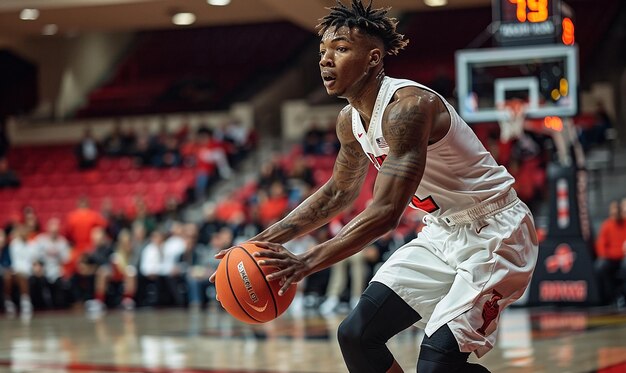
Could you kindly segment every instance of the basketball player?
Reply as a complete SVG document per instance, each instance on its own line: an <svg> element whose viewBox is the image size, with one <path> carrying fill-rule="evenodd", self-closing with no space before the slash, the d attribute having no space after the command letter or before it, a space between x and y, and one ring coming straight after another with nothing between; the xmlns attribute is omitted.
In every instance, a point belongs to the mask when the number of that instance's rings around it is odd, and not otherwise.
<svg viewBox="0 0 626 373"><path fill-rule="evenodd" d="M339 2L319 24L321 76L328 94L346 99L349 103L338 115L336 130L341 146L332 175L328 182L283 219L252 239L266 249L259 264L279 267L280 271L268 276L268 280L284 279L283 291L306 276L330 266L356 253L369 243L396 227L407 205L427 211L425 227L418 237L397 250L377 272L355 308L339 326L338 337L343 357L350 372L403 372L386 346L389 338L412 325L426 328L416 369L419 373L488 372L487 368L466 362L471 352L480 357L494 346L499 313L523 294L531 278L537 255L537 241L531 212L517 197L512 187L514 180L504 167L498 165L449 103L439 94L416 82L385 77L383 66L384 56L397 54L408 42L396 29L396 20L386 16L387 9L373 9L353 0L350 8ZM290 254L281 244L322 226L357 199L371 160L378 170L372 203L332 238L299 255Z"/></svg>

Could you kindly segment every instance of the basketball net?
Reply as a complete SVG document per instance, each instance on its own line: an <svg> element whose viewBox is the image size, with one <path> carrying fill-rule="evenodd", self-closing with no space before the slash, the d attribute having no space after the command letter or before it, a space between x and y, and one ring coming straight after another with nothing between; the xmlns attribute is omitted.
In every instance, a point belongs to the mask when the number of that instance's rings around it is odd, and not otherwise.
<svg viewBox="0 0 626 373"><path fill-rule="evenodd" d="M500 140L503 142L507 142L513 139L519 138L523 134L525 119L525 115L528 104L521 100L513 99L502 104L498 104L498 108L502 114L498 120L500 128Z"/></svg>

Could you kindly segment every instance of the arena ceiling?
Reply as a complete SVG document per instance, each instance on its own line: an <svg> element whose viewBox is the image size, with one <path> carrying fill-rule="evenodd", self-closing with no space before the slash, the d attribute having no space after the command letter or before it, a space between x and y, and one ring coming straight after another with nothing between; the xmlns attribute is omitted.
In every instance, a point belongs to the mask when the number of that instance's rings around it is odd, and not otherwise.
<svg viewBox="0 0 626 373"><path fill-rule="evenodd" d="M204 26L239 23L248 23L285 20L289 20L303 27L312 29L317 19L326 14L325 8L334 4L335 0L233 0L228 6L214 6L207 4L207 0L0 0L0 37L6 39L24 38L41 35L44 26L51 24L58 25L58 36L92 32L104 32L127 31L181 27L172 24L172 14L179 12L193 12L197 18L193 26ZM469 7L488 6L492 0L448 0L448 4L443 7L433 8L426 6L423 0L375 0L374 6L391 6L395 14L406 11L412 11ZM36 20L25 21L20 19L20 12L25 8L37 8L40 14Z"/></svg>

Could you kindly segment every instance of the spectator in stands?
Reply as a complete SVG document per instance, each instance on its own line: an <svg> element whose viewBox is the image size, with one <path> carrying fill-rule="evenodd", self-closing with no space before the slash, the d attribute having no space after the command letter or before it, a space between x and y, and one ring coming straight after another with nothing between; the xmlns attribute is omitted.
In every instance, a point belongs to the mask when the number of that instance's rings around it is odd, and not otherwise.
<svg viewBox="0 0 626 373"><path fill-rule="evenodd" d="M152 305L166 302L171 299L177 304L182 304L181 294L179 293L178 280L175 276L177 275L176 266L178 257L174 257L171 253L167 253L165 247L165 241L166 235L164 231L157 229L152 232L150 242L145 248L142 253L140 261L140 273L145 277L148 282L146 286L147 298L147 304Z"/></svg>
<svg viewBox="0 0 626 373"><path fill-rule="evenodd" d="M222 138L221 140L231 145L230 150L228 154L231 165L235 165L239 163L243 157L251 148L253 144L250 140L250 131L240 121L235 118L230 118L222 124L221 129L220 129Z"/></svg>
<svg viewBox="0 0 626 373"><path fill-rule="evenodd" d="M591 127L582 130L579 137L582 146L585 151L589 150L591 147L604 144L607 140L607 131L613 128L612 120L608 114L605 106L603 102L599 100L596 104L596 109L594 113L595 121Z"/></svg>
<svg viewBox="0 0 626 373"><path fill-rule="evenodd" d="M320 149L319 154L324 155L330 155L334 156L339 152L340 144L336 134L333 128L325 132L322 138L320 145Z"/></svg>
<svg viewBox="0 0 626 373"><path fill-rule="evenodd" d="M179 221L172 221L169 227L169 236L164 242L162 256L163 254L162 268L163 278L165 285L169 290L169 294L176 305L183 305L185 301L178 285L182 279L182 274L179 270L177 264L181 254L185 251L185 244L184 225Z"/></svg>
<svg viewBox="0 0 626 373"><path fill-rule="evenodd" d="M165 204L159 218L160 223L167 227L176 222L182 221L182 209L180 204L178 200L175 196L170 195L165 198Z"/></svg>
<svg viewBox="0 0 626 373"><path fill-rule="evenodd" d="M207 246L211 254L211 258L213 258L213 254L215 254L221 250L228 248L234 245L234 240L233 231L228 227L223 227L211 237L211 240ZM219 260L215 261L212 261L209 263L215 267L219 264Z"/></svg>
<svg viewBox="0 0 626 373"><path fill-rule="evenodd" d="M100 267L109 263L110 257L113 252L112 244L110 239L107 235L104 227L96 226L91 230L91 246L83 252L78 261L75 274L73 278L75 294L77 300L92 300L93 296L95 276ZM85 304L87 312L98 312L97 307L92 307L93 303L87 301Z"/></svg>
<svg viewBox="0 0 626 373"><path fill-rule="evenodd" d="M144 249L148 245L149 241L147 237L147 232L144 224L140 222L136 222L131 225L131 236L133 248L133 251L136 255L136 262L131 263L137 267L138 267L140 257Z"/></svg>
<svg viewBox="0 0 626 373"><path fill-rule="evenodd" d="M193 131L191 129L190 119L189 115L185 115L182 119L174 133L174 136L179 144L183 144L188 141Z"/></svg>
<svg viewBox="0 0 626 373"><path fill-rule="evenodd" d="M162 149L159 155L160 157L158 166L167 168L172 167L177 167L181 165L182 161L182 157L179 148L179 143L174 135L170 134L163 140Z"/></svg>
<svg viewBox="0 0 626 373"><path fill-rule="evenodd" d="M600 283L600 289L603 301L610 302L614 301L617 294L618 286L617 280L620 267L625 256L626 234L626 212L620 206L619 201L615 200L609 204L609 217L602 224L596 242L596 255L595 270Z"/></svg>
<svg viewBox="0 0 626 373"><path fill-rule="evenodd" d="M163 245L165 241L166 235L164 231L158 229L151 232L150 240L142 252L140 263L140 273L148 278L156 276L164 275L164 271L162 269L162 262L164 257L163 252L164 252Z"/></svg>
<svg viewBox="0 0 626 373"><path fill-rule="evenodd" d="M311 125L309 130L305 133L303 143L303 153L306 155L315 155L320 154L320 148L324 134L324 131L319 128L317 121L313 121Z"/></svg>
<svg viewBox="0 0 626 373"><path fill-rule="evenodd" d="M178 261L179 271L185 278L188 290L188 300L190 308L197 309L207 300L205 296L207 288L211 285L208 279L211 273L215 271L219 262L212 256L220 250L211 252L205 245L198 242L198 229L196 225L192 223L187 223L184 228L185 250L180 256ZM230 241L229 239L229 245L232 240L232 232ZM214 239L218 237L220 235L215 235Z"/></svg>
<svg viewBox="0 0 626 373"><path fill-rule="evenodd" d="M140 167L145 166L150 166L153 156L153 149L151 146L151 139L148 127L142 127L137 135L134 148L132 154L134 156L135 164Z"/></svg>
<svg viewBox="0 0 626 373"><path fill-rule="evenodd" d="M212 236L222 228L225 224L224 222L217 219L216 216L216 207L215 203L209 202L203 206L203 219L200 225L199 232L198 242L204 245L208 244Z"/></svg>
<svg viewBox="0 0 626 373"><path fill-rule="evenodd" d="M286 185L287 177L287 173L285 169L282 164L279 154L273 154L269 161L263 163L261 167L260 175L258 181L258 189L264 189L268 191L271 185L276 182Z"/></svg>
<svg viewBox="0 0 626 373"><path fill-rule="evenodd" d="M146 232L152 232L156 228L157 222L155 217L149 212L145 202L142 198L137 198L133 201L135 202L135 207L134 216L132 224L142 224Z"/></svg>
<svg viewBox="0 0 626 373"><path fill-rule="evenodd" d="M93 137L90 129L86 129L83 137L76 149L76 154L78 165L81 170L94 168L97 164L99 155L98 145L96 141Z"/></svg>
<svg viewBox="0 0 626 373"><path fill-rule="evenodd" d="M61 307L66 305L67 300L65 290L68 288L63 279L63 266L70 260L70 247L68 242L65 237L60 234L60 220L56 218L50 218L46 225L46 232L39 234L32 242L34 252L38 263L40 263L42 270L38 279L40 289L42 290L44 303L46 307Z"/></svg>
<svg viewBox="0 0 626 373"><path fill-rule="evenodd" d="M256 216L254 211L251 211L251 216L248 218L242 210L231 215L226 222L228 229L232 230L233 240L236 244L249 240L247 239L257 234L261 231L261 225L258 220L258 216Z"/></svg>
<svg viewBox="0 0 626 373"><path fill-rule="evenodd" d="M163 156L165 152L165 144L168 138L174 136L169 133L166 122L163 117L160 124L158 133L150 137L149 143L150 153L151 154L150 161L150 166L157 167L161 167L162 165Z"/></svg>
<svg viewBox="0 0 626 373"><path fill-rule="evenodd" d="M245 217L246 211L246 207L241 199L237 197L235 193L229 193L225 194L217 204L215 212L216 219L227 222L234 216L242 213Z"/></svg>
<svg viewBox="0 0 626 373"><path fill-rule="evenodd" d="M250 130L240 121L236 118L230 118L227 123L225 127L224 133L226 138L232 140L238 149L244 149L249 146L250 138Z"/></svg>
<svg viewBox="0 0 626 373"><path fill-rule="evenodd" d="M4 229L0 229L0 278L2 279L3 285L4 311L10 315L15 314L16 308L12 300L12 281L13 273L11 267L11 260L9 248L9 242L6 231Z"/></svg>
<svg viewBox="0 0 626 373"><path fill-rule="evenodd" d="M22 210L22 220L26 234L28 240L34 239L41 231L40 227L39 220L36 213L34 208L31 206L25 206Z"/></svg>
<svg viewBox="0 0 626 373"><path fill-rule="evenodd" d="M73 247L74 252L79 255L92 246L92 229L96 227L107 227L107 220L97 211L90 208L88 198L82 195L78 200L76 209L72 210L67 216L65 224L66 232L67 237Z"/></svg>
<svg viewBox="0 0 626 373"><path fill-rule="evenodd" d="M263 227L267 227L276 222L285 215L289 202L288 198L286 194L284 185L278 181L274 181L270 186L268 194L263 190L258 191L258 211L260 223Z"/></svg>
<svg viewBox="0 0 626 373"><path fill-rule="evenodd" d="M101 210L100 208L101 214L106 221L106 230L109 237L117 237L119 233L122 229L128 228L130 224L126 215L126 214L122 208L115 209L113 205L112 199L107 197L102 201Z"/></svg>
<svg viewBox="0 0 626 373"><path fill-rule="evenodd" d="M134 299L137 287L137 270L134 264L137 260L131 238L130 230L124 229L118 235L115 248L109 259L98 268L95 275L95 298L87 301L86 306L88 310L93 313L100 313L106 308L105 301L107 291L111 283L121 284L123 289L123 294L121 303L125 310L132 310L135 306L135 301Z"/></svg>
<svg viewBox="0 0 626 373"><path fill-rule="evenodd" d="M32 246L28 240L26 227L22 224L17 224L12 231L12 237L9 246L11 261L12 271L19 289L20 295L20 310L23 315L28 316L32 314L33 308L30 296L29 280L31 275L35 257Z"/></svg>
<svg viewBox="0 0 626 373"><path fill-rule="evenodd" d="M196 164L197 170L195 192L196 201L202 199L211 181L215 180L216 172L224 179L230 178L232 171L228 161L224 147L222 143L213 138L213 131L205 127L200 127L197 132L198 141L196 151Z"/></svg>
<svg viewBox="0 0 626 373"><path fill-rule="evenodd" d="M108 156L116 157L128 155L128 145L127 141L124 136L120 120L116 120L112 132L103 140L102 144L103 152Z"/></svg>
<svg viewBox="0 0 626 373"><path fill-rule="evenodd" d="M20 180L15 172L9 169L8 161L6 157L0 156L0 188L18 188L21 184Z"/></svg>
<svg viewBox="0 0 626 373"><path fill-rule="evenodd" d="M168 226L165 227L169 229L169 237L165 240L164 247L164 255L174 264L185 249L185 235L184 226L182 222L178 221L174 221Z"/></svg>
<svg viewBox="0 0 626 373"><path fill-rule="evenodd" d="M544 156L540 143L529 132L523 132L518 139L513 142L511 157L508 165L509 171L515 178L516 181L514 186L519 198L527 204L532 207L536 206L542 202L544 198L546 178L546 174L544 160Z"/></svg>
<svg viewBox="0 0 626 373"><path fill-rule="evenodd" d="M185 139L180 142L181 144L180 148L181 160L183 166L188 167L196 166L198 147L199 149L199 139L197 133L193 131L189 130L185 132Z"/></svg>
<svg viewBox="0 0 626 373"><path fill-rule="evenodd" d="M306 159L300 157L295 159L291 169L289 173L287 182L289 193L289 205L293 207L308 196L315 186L315 181L312 169L308 165Z"/></svg>

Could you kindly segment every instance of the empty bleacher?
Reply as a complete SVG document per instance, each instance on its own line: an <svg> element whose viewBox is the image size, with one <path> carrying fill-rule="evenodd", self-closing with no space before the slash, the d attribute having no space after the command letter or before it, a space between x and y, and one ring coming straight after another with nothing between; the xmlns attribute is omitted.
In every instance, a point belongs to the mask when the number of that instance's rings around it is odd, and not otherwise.
<svg viewBox="0 0 626 373"><path fill-rule="evenodd" d="M79 171L75 159L73 145L47 145L45 146L24 146L12 148L9 154L9 160L20 177L22 186L14 189L0 189L0 224L6 224L18 214L24 206L31 206L36 210L41 222L45 222L49 218L55 216L62 218L76 206L77 199L81 196L87 196L93 208L100 209L106 199L110 199L114 211L132 212L137 198L143 199L150 213L159 213L163 208L168 197L182 201L188 188L193 186L195 170L191 168L179 168L161 169L136 167L132 159L127 157L117 158L102 158L95 169Z"/></svg>
<svg viewBox="0 0 626 373"><path fill-rule="evenodd" d="M137 40L132 48L104 84L90 93L87 105L78 112L79 117L88 117L123 114L159 113L201 109L210 110L226 106L241 93L265 75L277 73L314 37L312 33L287 22L272 23L144 32L138 34Z"/></svg>

